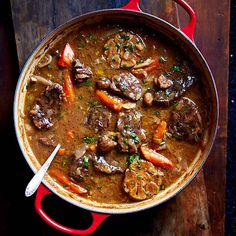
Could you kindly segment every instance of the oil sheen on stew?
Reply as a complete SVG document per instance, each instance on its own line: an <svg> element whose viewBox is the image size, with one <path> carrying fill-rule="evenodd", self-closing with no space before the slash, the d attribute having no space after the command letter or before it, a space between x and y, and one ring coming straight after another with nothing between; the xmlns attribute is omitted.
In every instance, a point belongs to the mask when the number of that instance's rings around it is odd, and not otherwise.
<svg viewBox="0 0 236 236"><path fill-rule="evenodd" d="M42 165L58 142L62 145L49 170L51 177L69 191L94 201L105 203L126 203L145 200L154 197L176 181L187 169L195 157L198 151L203 148L203 136L209 121L206 111L204 97L204 90L201 81L201 75L193 68L193 64L183 52L173 43L160 34L144 29L119 25L102 24L78 29L65 37L51 49L47 53L37 65L26 86L27 92L25 104L25 127L30 145L38 160Z"/></svg>

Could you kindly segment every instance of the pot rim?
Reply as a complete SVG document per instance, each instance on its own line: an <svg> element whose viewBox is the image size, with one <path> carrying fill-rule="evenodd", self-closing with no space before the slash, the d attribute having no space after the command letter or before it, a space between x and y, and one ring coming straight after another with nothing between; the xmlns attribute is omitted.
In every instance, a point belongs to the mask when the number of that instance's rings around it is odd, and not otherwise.
<svg viewBox="0 0 236 236"><path fill-rule="evenodd" d="M199 172L206 161L214 143L217 131L219 115L219 107L218 96L215 82L211 71L205 59L199 50L193 42L179 29L174 26L168 22L156 16L152 15L148 13L129 10L119 9L103 9L101 10L93 11L73 18L60 25L53 30L48 33L34 48L26 60L19 76L15 91L13 110L14 119L14 123L17 140L20 147L22 153L24 157L31 169L35 174L36 168L30 160L24 148L24 143L22 142L18 119L19 115L18 108L18 98L21 92L21 85L26 71L27 71L31 61L33 61L36 54L41 49L42 45L46 45L49 40L57 33L67 25L70 27L79 20L87 19L101 13L107 14L115 12L119 12L133 17L136 16L143 18L147 18L156 24L155 20L167 27L168 31L173 31L187 48L191 48L201 61L201 64L204 65L205 69L209 75L211 84L213 89L214 95L213 101L215 102L215 106L214 123L212 126L214 129L211 136L211 140L207 147L207 152L203 154L203 157L201 162L197 169L190 176L187 181L183 181L184 183L165 198L162 199L155 202L149 202L152 204L145 204L141 206L137 207L131 207L126 209L94 207L95 206L86 205L75 200L70 199L57 191L44 179L43 184L55 194L64 200L78 207L91 211L99 213L117 214L121 214L132 213L148 209L154 207L163 203L175 196L185 188L196 176Z"/></svg>

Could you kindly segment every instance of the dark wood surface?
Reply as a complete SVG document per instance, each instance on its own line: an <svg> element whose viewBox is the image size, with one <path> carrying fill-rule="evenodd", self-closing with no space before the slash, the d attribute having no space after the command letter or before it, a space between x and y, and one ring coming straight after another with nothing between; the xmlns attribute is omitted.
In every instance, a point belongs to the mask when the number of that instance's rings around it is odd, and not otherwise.
<svg viewBox="0 0 236 236"><path fill-rule="evenodd" d="M220 104L220 120L218 133L213 150L204 168L187 188L171 200L162 205L140 213L111 217L104 222L94 235L224 235L225 175L226 153L227 123L227 97L228 67L229 1L211 0L187 0L197 13L198 21L195 40L197 45L207 60L213 72L219 90ZM92 10L123 6L127 1L123 0L111 1L89 1L83 0L66 1L60 0L40 1L27 0L29 1L11 0L12 13L19 66L21 68L30 52L48 32L65 21L73 17ZM14 236L16 226L23 235L45 235L61 235L59 233L45 224L35 213L33 207L33 199L25 199L23 195L25 186L32 174L17 146L16 140L12 138L14 134L11 126L7 141L11 143L15 150L10 152L16 164L14 171L14 176L19 182L15 190L17 198L6 193L1 197L3 201L10 197L12 201L5 201L13 205L4 206L3 213L17 208L13 216L9 213L2 219L5 223L2 231ZM90 222L88 213L82 210L76 209L54 197L45 201L45 208L59 221L72 227L80 226L85 228ZM184 25L187 21L186 13L169 0L142 0L141 7L144 11L159 16L177 26ZM1 91L5 92L6 100L0 108L4 115L4 122L9 125L9 104L12 103L13 90L16 80L17 71L11 71L13 79ZM6 189L10 191L10 186L6 185ZM8 220L12 217L12 226ZM23 211L26 219L21 217ZM7 161L8 166L12 163ZM21 168L20 172L17 167Z"/></svg>

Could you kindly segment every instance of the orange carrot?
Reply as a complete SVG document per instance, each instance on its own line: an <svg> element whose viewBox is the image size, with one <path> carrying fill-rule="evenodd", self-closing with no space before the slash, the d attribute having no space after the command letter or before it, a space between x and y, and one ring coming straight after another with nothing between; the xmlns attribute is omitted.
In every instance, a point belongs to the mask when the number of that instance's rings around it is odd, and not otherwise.
<svg viewBox="0 0 236 236"><path fill-rule="evenodd" d="M145 68L146 73L147 72L150 72L158 68L159 68L160 64L159 61L159 57L155 57L154 59L153 57L153 62Z"/></svg>
<svg viewBox="0 0 236 236"><path fill-rule="evenodd" d="M70 139L74 139L75 137L74 132L70 130L68 132L67 130L67 135Z"/></svg>
<svg viewBox="0 0 236 236"><path fill-rule="evenodd" d="M82 187L77 184L74 184L72 181L69 186L69 189L74 192L78 194L82 194L87 193L87 190L86 189Z"/></svg>
<svg viewBox="0 0 236 236"><path fill-rule="evenodd" d="M64 89L66 96L70 102L74 102L75 98L75 96L72 82L71 77L68 71L63 74L64 78Z"/></svg>
<svg viewBox="0 0 236 236"><path fill-rule="evenodd" d="M94 152L96 149L97 145L94 143L93 143L89 145L89 150Z"/></svg>
<svg viewBox="0 0 236 236"><path fill-rule="evenodd" d="M65 154L65 149L64 148L60 148L57 153L57 155L61 156Z"/></svg>
<svg viewBox="0 0 236 236"><path fill-rule="evenodd" d="M68 188L72 191L78 194L82 194L87 193L87 190L86 189L82 187L77 184L73 183L67 176L58 169L51 169L49 173L50 173L51 176L55 178L62 184L67 185Z"/></svg>
<svg viewBox="0 0 236 236"><path fill-rule="evenodd" d="M74 52L71 47L69 43L68 42L65 46L65 47L60 58L59 57L58 65L62 67L68 68L72 63L74 59Z"/></svg>
<svg viewBox="0 0 236 236"><path fill-rule="evenodd" d="M54 177L61 183L65 185L69 186L71 181L70 181L68 177L62 173L59 169L51 169L49 173Z"/></svg>
<svg viewBox="0 0 236 236"><path fill-rule="evenodd" d="M174 164L168 159L164 156L145 146L141 146L141 151L143 155L145 158L146 159L152 163L157 166L169 168L173 168L174 166Z"/></svg>
<svg viewBox="0 0 236 236"><path fill-rule="evenodd" d="M162 141L164 137L166 131L167 123L165 121L161 121L161 122L157 127L157 128L154 133L153 140L154 143L156 144L160 144Z"/></svg>
<svg viewBox="0 0 236 236"><path fill-rule="evenodd" d="M119 112L122 108L123 100L119 98L109 95L107 92L100 90L96 90L96 94L101 101L107 106L113 110Z"/></svg>

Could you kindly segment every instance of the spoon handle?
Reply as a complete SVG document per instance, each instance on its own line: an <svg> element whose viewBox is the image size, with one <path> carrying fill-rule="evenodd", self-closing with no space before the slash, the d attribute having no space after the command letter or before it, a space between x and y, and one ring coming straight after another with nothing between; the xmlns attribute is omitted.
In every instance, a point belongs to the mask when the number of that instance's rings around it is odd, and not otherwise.
<svg viewBox="0 0 236 236"><path fill-rule="evenodd" d="M37 189L41 182L51 163L58 151L61 146L62 145L58 144L53 151L47 160L42 166L40 169L34 176L28 184L25 191L25 196L28 197L34 194L34 193Z"/></svg>

